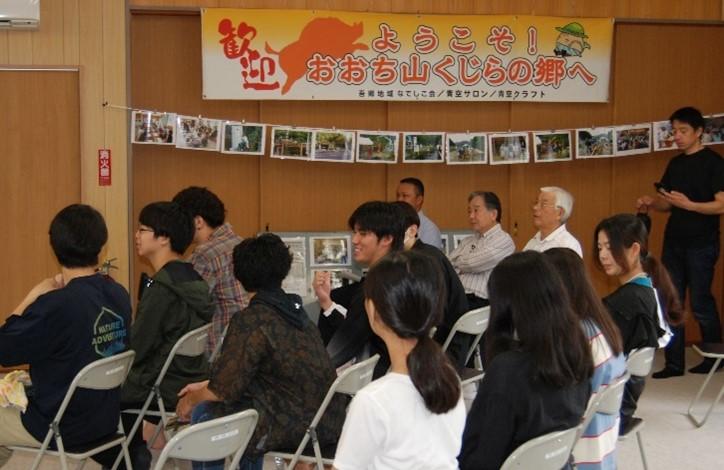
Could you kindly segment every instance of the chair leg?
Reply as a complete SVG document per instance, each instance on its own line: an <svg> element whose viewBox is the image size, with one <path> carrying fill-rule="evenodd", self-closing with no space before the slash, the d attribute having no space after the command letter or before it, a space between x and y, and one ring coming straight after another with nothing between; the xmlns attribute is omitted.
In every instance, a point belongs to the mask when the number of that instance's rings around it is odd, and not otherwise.
<svg viewBox="0 0 724 470"><path fill-rule="evenodd" d="M59 435L56 439L61 465L62 470L68 470L67 458L65 452L64 446L62 440L62 439Z"/></svg>
<svg viewBox="0 0 724 470"><path fill-rule="evenodd" d="M87 459L82 459L80 460L79 460L77 465L76 466L76 470L82 470L82 469L87 461Z"/></svg>
<svg viewBox="0 0 724 470"><path fill-rule="evenodd" d="M648 470L648 466L644 448L640 430L639 432L638 430L636 433L637 440L644 469L644 470Z"/></svg>
<svg viewBox="0 0 724 470"><path fill-rule="evenodd" d="M693 409L699 399L708 385L715 372L717 371L722 358L718 357L702 385L699 389L696 395L688 407L687 414L697 427L700 427L704 425L714 408L718 403L724 393L724 384L715 399L701 420L698 419L694 414Z"/></svg>
<svg viewBox="0 0 724 470"><path fill-rule="evenodd" d="M45 452L48 448L53 435L54 434L49 432L46 436L34 460L32 465L31 470L37 470L39 467Z"/></svg>

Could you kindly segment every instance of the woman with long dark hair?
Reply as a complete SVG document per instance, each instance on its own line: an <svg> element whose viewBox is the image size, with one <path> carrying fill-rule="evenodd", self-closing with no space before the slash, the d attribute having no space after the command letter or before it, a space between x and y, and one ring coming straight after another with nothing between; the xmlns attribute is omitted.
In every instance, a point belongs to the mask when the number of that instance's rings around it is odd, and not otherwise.
<svg viewBox="0 0 724 470"><path fill-rule="evenodd" d="M553 248L544 252L544 256L550 260L556 268L569 295L573 311L577 316L590 344L593 359L594 371L591 381L592 393L598 393L626 371L625 357L622 352L622 342L619 330L595 290L581 258L576 252L567 248ZM578 469L592 470L607 469L616 469L616 445L619 428L619 417L599 413L595 415L574 448L573 456Z"/></svg>
<svg viewBox="0 0 724 470"><path fill-rule="evenodd" d="M509 454L526 441L550 432L572 428L579 424L590 396L589 380L593 371L591 351L578 319L571 308L567 293L555 268L540 252L526 251L509 256L495 267L489 281L491 314L486 343L486 372L468 417L463 439L463 447L459 459L461 469L499 469Z"/></svg>
<svg viewBox="0 0 724 470"><path fill-rule="evenodd" d="M429 337L431 327L440 323L445 297L442 276L434 258L412 251L389 254L373 266L366 277L364 288L366 310L371 328L386 344L391 360L391 369L386 375L363 388L352 400L337 449L334 465L336 469L456 469L465 419L465 408L462 399L460 381L452 365L437 343Z"/></svg>
<svg viewBox="0 0 724 470"><path fill-rule="evenodd" d="M683 314L677 293L664 266L648 253L648 232L642 220L633 214L617 214L600 222L594 230L594 264L609 276L618 279L620 287L602 300L620 329L623 342L623 352L627 355L634 349L646 347L665 347L672 335L669 324L677 324L682 321ZM633 417L638 399L644 389L644 377L632 377L626 385L621 412L621 434L625 433L635 421Z"/></svg>

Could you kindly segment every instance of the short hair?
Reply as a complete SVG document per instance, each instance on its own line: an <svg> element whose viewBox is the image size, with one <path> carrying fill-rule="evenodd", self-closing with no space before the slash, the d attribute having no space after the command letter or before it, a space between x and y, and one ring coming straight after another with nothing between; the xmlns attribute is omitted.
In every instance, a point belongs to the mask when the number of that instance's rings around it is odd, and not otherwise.
<svg viewBox="0 0 724 470"><path fill-rule="evenodd" d="M677 110L668 118L672 125L674 120L690 125L694 130L704 128L705 124L705 120L700 111L693 107L684 107Z"/></svg>
<svg viewBox="0 0 724 470"><path fill-rule="evenodd" d="M287 245L277 235L270 233L265 233L256 237L246 238L234 247L233 253L234 275L248 292L256 292L263 289L279 289L290 270L293 257Z"/></svg>
<svg viewBox="0 0 724 470"><path fill-rule="evenodd" d="M188 212L182 209L179 205L174 202L166 201L161 201L148 204L141 211L139 215L139 220L140 224L150 227L154 233L154 237L164 236L169 238L171 250L180 255L184 253L193 240L195 230L193 220Z"/></svg>
<svg viewBox="0 0 724 470"><path fill-rule="evenodd" d="M410 226L414 225L420 227L420 218L415 208L406 202L402 201L395 201L390 203L400 212L399 218L403 225L404 225L403 230L406 231Z"/></svg>
<svg viewBox="0 0 724 470"><path fill-rule="evenodd" d="M223 202L212 192L208 189L204 187L191 186L179 192L174 196L173 201L178 204L191 215L192 218L199 216L212 228L216 228L222 225L225 220L225 208Z"/></svg>
<svg viewBox="0 0 724 470"><path fill-rule="evenodd" d="M107 228L103 216L91 206L82 204L72 204L59 211L52 220L49 229L49 238L52 249L60 265L66 268L80 268L96 266L98 262L98 256L102 248L106 244L108 237Z"/></svg>
<svg viewBox="0 0 724 470"><path fill-rule="evenodd" d="M563 213L561 217L561 223L565 223L569 218L571 216L574 203L574 198L570 193L562 188L555 186L540 187L540 192L546 192L553 193L556 199L555 206L562 209Z"/></svg>
<svg viewBox="0 0 724 470"><path fill-rule="evenodd" d="M468 198L468 202L471 202L475 197L479 197L483 200L484 204L489 211L493 210L497 210L496 220L499 224L501 222L502 214L502 206L501 202L499 198L494 192L486 191L474 191L469 194Z"/></svg>
<svg viewBox="0 0 724 470"><path fill-rule="evenodd" d="M403 228L400 222L398 209L389 202L377 201L368 201L359 206L352 214L348 221L348 225L351 230L357 229L374 233L378 239L389 236L393 239L390 248L391 251L398 251L403 248L404 234L407 227Z"/></svg>
<svg viewBox="0 0 724 470"><path fill-rule="evenodd" d="M409 184L414 186L418 196L424 196L425 192L424 184L420 179L412 177L407 177L400 180L398 184Z"/></svg>

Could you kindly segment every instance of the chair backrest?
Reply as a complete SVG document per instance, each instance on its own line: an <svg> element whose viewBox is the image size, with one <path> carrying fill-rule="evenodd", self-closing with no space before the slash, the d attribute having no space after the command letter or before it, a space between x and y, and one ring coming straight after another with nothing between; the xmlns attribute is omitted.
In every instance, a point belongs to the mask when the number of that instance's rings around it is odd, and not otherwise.
<svg viewBox="0 0 724 470"><path fill-rule="evenodd" d="M523 469L550 470L559 470L566 465L568 461L577 437L578 426L567 430L552 432L533 439L521 445L512 453L507 457L500 470Z"/></svg>
<svg viewBox="0 0 724 470"><path fill-rule="evenodd" d="M489 323L490 313L490 306L480 307L469 311L463 315L456 321L442 346L443 351L446 351L455 334L460 333L464 333L476 336L466 356L465 360L466 364L478 344Z"/></svg>
<svg viewBox="0 0 724 470"><path fill-rule="evenodd" d="M228 468L236 468L253 433L258 420L258 413L252 409L193 425L179 432L167 443L160 455L154 469L161 470L168 458L175 458L199 461L210 461L223 459L233 454L232 465Z"/></svg>
<svg viewBox="0 0 724 470"><path fill-rule="evenodd" d="M655 348L651 347L647 347L645 348L635 349L630 352L627 361L627 370L631 376L644 377L648 375L652 369L654 356L655 352Z"/></svg>
<svg viewBox="0 0 724 470"><path fill-rule="evenodd" d="M170 351L155 382L155 386L160 386L175 356L181 356L192 357L199 356L205 353L205 350L208 339L209 331L213 325L209 323L190 331L179 338Z"/></svg>
<svg viewBox="0 0 724 470"><path fill-rule="evenodd" d="M619 415L625 385L630 377L629 373L625 373L617 378L611 383L597 393L591 396L585 413L580 426L578 436L579 437L585 432L596 413L600 413L610 415Z"/></svg>

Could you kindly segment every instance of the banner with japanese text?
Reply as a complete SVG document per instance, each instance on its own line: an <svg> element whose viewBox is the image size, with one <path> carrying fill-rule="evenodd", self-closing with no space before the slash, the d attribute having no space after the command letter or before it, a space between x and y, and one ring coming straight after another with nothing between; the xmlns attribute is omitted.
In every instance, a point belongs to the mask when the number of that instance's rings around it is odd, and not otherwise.
<svg viewBox="0 0 724 470"><path fill-rule="evenodd" d="M296 10L202 9L203 98L207 99L292 100L361 100L592 102L606 102L608 98L614 20L608 18L576 18L521 16L384 14L355 12Z"/></svg>

